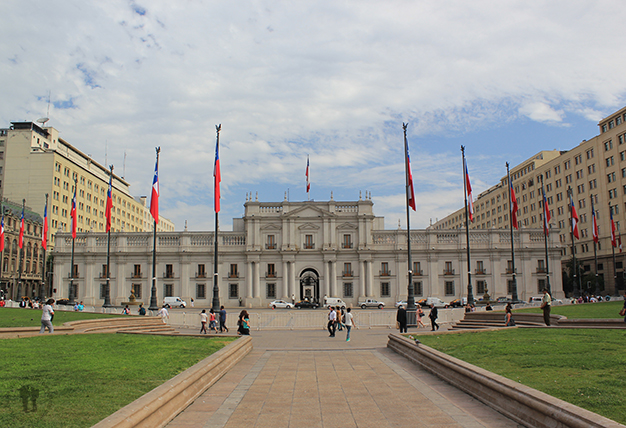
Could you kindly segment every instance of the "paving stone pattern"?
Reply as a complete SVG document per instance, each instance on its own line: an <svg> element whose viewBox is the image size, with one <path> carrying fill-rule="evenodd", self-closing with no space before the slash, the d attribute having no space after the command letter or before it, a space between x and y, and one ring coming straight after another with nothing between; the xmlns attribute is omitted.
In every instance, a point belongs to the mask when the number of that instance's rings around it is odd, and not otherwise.
<svg viewBox="0 0 626 428"><path fill-rule="evenodd" d="M353 330L351 342L346 342L344 333L340 332L332 339L322 330L253 332L253 351L169 424L169 428L206 427L246 427L334 427L517 427L518 425L474 399L428 373L386 348L387 336L392 330Z"/></svg>

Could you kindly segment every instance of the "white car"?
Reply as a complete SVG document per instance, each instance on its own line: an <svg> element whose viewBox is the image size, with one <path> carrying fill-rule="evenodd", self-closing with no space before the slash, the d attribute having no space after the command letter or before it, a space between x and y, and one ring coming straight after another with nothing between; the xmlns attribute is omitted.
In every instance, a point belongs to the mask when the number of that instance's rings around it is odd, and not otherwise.
<svg viewBox="0 0 626 428"><path fill-rule="evenodd" d="M269 307L273 309L280 308L291 309L293 308L293 304L285 301L283 300L273 300L269 305Z"/></svg>
<svg viewBox="0 0 626 428"><path fill-rule="evenodd" d="M403 306L405 308L406 308L408 304L407 301L406 301L402 300L404 301L399 301L395 303L395 307L398 308L396 307Z"/></svg>

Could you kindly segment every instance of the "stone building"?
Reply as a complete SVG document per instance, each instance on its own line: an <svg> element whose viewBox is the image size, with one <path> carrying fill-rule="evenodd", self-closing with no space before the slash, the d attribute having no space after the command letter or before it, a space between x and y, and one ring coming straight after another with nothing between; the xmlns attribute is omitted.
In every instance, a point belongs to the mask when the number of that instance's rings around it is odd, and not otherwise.
<svg viewBox="0 0 626 428"><path fill-rule="evenodd" d="M352 202L318 201L268 203L246 200L244 216L233 220L233 230L218 234L218 284L221 304L238 307L240 300L247 307L266 307L274 299L308 298L322 300L324 296L339 297L354 307L360 299L368 297L379 299L389 307L408 296L407 230L384 230L384 218L374 215L371 197ZM158 233L156 267L158 302L165 296L178 296L189 301L192 297L198 306L211 306L214 264L214 232L184 232ZM416 298L434 296L448 301L467 295L467 262L465 233L458 230L414 230L410 232ZM110 290L111 303L118 306L132 294L140 301L149 304L152 272L152 233L112 233ZM492 298L510 295L511 252L509 231L489 230L471 230L470 237L474 295L479 297L488 292ZM103 305L105 291L107 235L103 233L80 233L75 242L75 279L78 299L90 305ZM547 279L542 229L525 229L515 233L516 265L519 298L526 300L538 294ZM56 297L69 296L71 238L70 234L59 234L54 252ZM549 243L549 266L555 266L560 259L560 250L551 239ZM550 274L550 282L556 296L562 296L561 275Z"/></svg>

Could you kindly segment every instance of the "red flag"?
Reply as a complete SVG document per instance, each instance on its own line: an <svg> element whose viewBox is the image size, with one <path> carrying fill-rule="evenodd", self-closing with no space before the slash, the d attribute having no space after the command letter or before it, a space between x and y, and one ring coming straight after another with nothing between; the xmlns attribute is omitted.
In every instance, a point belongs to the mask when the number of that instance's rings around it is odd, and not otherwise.
<svg viewBox="0 0 626 428"><path fill-rule="evenodd" d="M513 186L511 181L509 181L510 187L510 196L511 202L510 200L511 217L512 223L515 228L518 229L518 221L517 219L518 205L515 194Z"/></svg>
<svg viewBox="0 0 626 428"><path fill-rule="evenodd" d="M156 224L158 224L159 214L158 204L159 192L158 164L158 160L159 152L157 148L157 159L155 165L155 169L153 181L151 197L150 210L152 216Z"/></svg>
<svg viewBox="0 0 626 428"><path fill-rule="evenodd" d="M45 251L47 248L47 240L48 228L47 207L47 203L44 208L44 218L43 222L42 239L42 247Z"/></svg>
<svg viewBox="0 0 626 428"><path fill-rule="evenodd" d="M24 207L22 210L21 217L21 221L20 228L18 245L21 250L23 247L24 226Z"/></svg>
<svg viewBox="0 0 626 428"><path fill-rule="evenodd" d="M409 151L408 142L405 137L405 155L406 182L408 197L408 203L411 208L416 212L416 206L414 192L414 187L412 177L412 173L411 168Z"/></svg>
<svg viewBox="0 0 626 428"><path fill-rule="evenodd" d="M573 200L573 196L570 197L571 204L570 202L572 221L571 226L573 235L578 239L580 239L579 231L578 230L578 226L579 218L575 209L574 203Z"/></svg>
<svg viewBox="0 0 626 428"><path fill-rule="evenodd" d="M72 201L72 206L70 214L72 222L72 238L76 238L77 225L77 221L76 200L76 189Z"/></svg>
<svg viewBox="0 0 626 428"><path fill-rule="evenodd" d="M616 229L616 227L613 218L613 213L611 208L610 210L611 230L611 243L613 247L616 247L617 245L617 241L615 233Z"/></svg>
<svg viewBox="0 0 626 428"><path fill-rule="evenodd" d="M2 218L0 224L0 251L1 253L4 249L5 243L4 222L4 213L2 213Z"/></svg>
<svg viewBox="0 0 626 428"><path fill-rule="evenodd" d="M221 177L221 173L219 157L219 140L217 140L216 145L215 159L214 168L214 203L215 213L219 213L220 209L220 202L221 194L220 189Z"/></svg>
<svg viewBox="0 0 626 428"><path fill-rule="evenodd" d="M309 193L310 189L310 184L309 165L309 158L307 155L307 164L305 173L306 179L306 192Z"/></svg>
<svg viewBox="0 0 626 428"><path fill-rule="evenodd" d="M112 198L112 170L111 172L108 191L107 196L107 200L105 212L106 220L106 232L110 232L112 220L111 216L111 212L113 203Z"/></svg>
<svg viewBox="0 0 626 428"><path fill-rule="evenodd" d="M474 216L473 218L474 211L472 194L472 190L470 182L470 179L465 158L464 157L465 177L466 183L466 187L468 198L468 205L469 217L470 221L474 222Z"/></svg>
<svg viewBox="0 0 626 428"><path fill-rule="evenodd" d="M622 252L622 248L621 235L622 234L618 235L619 251L621 254Z"/></svg>
<svg viewBox="0 0 626 428"><path fill-rule="evenodd" d="M599 242L598 231L597 223L596 214L593 203L593 196L592 199L592 217L593 221L592 226L592 235L594 242L598 243Z"/></svg>
<svg viewBox="0 0 626 428"><path fill-rule="evenodd" d="M549 211L548 203L546 198L545 191L543 193L544 214L544 223L543 221L544 231L545 235L548 236L549 234L549 223L551 219L551 217Z"/></svg>

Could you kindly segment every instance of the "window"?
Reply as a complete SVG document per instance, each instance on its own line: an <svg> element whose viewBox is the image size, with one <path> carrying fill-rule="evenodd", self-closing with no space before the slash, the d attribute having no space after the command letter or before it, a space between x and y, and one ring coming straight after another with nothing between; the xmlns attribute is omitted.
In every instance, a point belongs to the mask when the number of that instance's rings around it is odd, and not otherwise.
<svg viewBox="0 0 626 428"><path fill-rule="evenodd" d="M342 248L346 249L350 249L353 247L352 242L351 235L349 234L344 234L343 237Z"/></svg>
<svg viewBox="0 0 626 428"><path fill-rule="evenodd" d="M173 284L164 284L164 297L172 297L173 295Z"/></svg>
<svg viewBox="0 0 626 428"><path fill-rule="evenodd" d="M198 264L197 267L197 273L196 277L199 278L204 278L206 277L205 264Z"/></svg>
<svg viewBox="0 0 626 428"><path fill-rule="evenodd" d="M594 179L589 181L589 189L591 190L597 188L597 184L596 179Z"/></svg>
<svg viewBox="0 0 626 428"><path fill-rule="evenodd" d="M608 158L606 158L605 163L606 161L606 166L609 167L614 165L614 157L612 156Z"/></svg>
<svg viewBox="0 0 626 428"><path fill-rule="evenodd" d="M576 155L574 159L575 159L575 164L578 165L582 163L582 155L578 154L580 155Z"/></svg>
<svg viewBox="0 0 626 428"><path fill-rule="evenodd" d="M486 290L486 285L485 287L486 282L484 280L480 280L476 282L476 291L477 295L481 295L485 294Z"/></svg>
<svg viewBox="0 0 626 428"><path fill-rule="evenodd" d="M480 275L484 275L485 273L484 262L482 261L477 261L476 264L476 274Z"/></svg>
<svg viewBox="0 0 626 428"><path fill-rule="evenodd" d="M538 262L537 267L537 273L546 273L545 261L542 259L540 259L536 262Z"/></svg>
<svg viewBox="0 0 626 428"><path fill-rule="evenodd" d="M537 288L538 293L541 293L545 288L546 290L546 280L544 279L538 279L538 290Z"/></svg>
<svg viewBox="0 0 626 428"><path fill-rule="evenodd" d="M583 177L583 171L582 169L577 171L576 172L576 179L579 180L577 179L582 179Z"/></svg>
<svg viewBox="0 0 626 428"><path fill-rule="evenodd" d="M577 186L577 191L580 195L580 193L584 193L585 189L585 185L583 184Z"/></svg>
<svg viewBox="0 0 626 428"><path fill-rule="evenodd" d="M229 273L229 278L238 278L238 265L236 264L230 264Z"/></svg>
<svg viewBox="0 0 626 428"><path fill-rule="evenodd" d="M343 275L341 276L346 277L351 277L353 276L353 272L351 268L351 263L344 263Z"/></svg>
<svg viewBox="0 0 626 428"><path fill-rule="evenodd" d="M276 299L276 284L274 283L267 283L266 286L266 298L269 299Z"/></svg>
<svg viewBox="0 0 626 428"><path fill-rule="evenodd" d="M595 164L593 164L588 166L588 174L596 173L595 172Z"/></svg>
<svg viewBox="0 0 626 428"><path fill-rule="evenodd" d="M561 179L559 179L555 181L555 187L558 188L562 186L562 182Z"/></svg>
<svg viewBox="0 0 626 428"><path fill-rule="evenodd" d="M455 295L455 292L454 281L445 281L445 295L447 296L451 296Z"/></svg>
<svg viewBox="0 0 626 428"><path fill-rule="evenodd" d="M380 293L381 297L390 297L390 283L388 282L381 282L381 289Z"/></svg>
<svg viewBox="0 0 626 428"><path fill-rule="evenodd" d="M234 283L230 283L229 286L229 299L238 299L239 297L238 288L238 284Z"/></svg>
<svg viewBox="0 0 626 428"><path fill-rule="evenodd" d="M100 299L105 299L106 297L107 284L105 283L101 283L100 286Z"/></svg>
<svg viewBox="0 0 626 428"><path fill-rule="evenodd" d="M564 162L564 169L566 170L570 169L571 165L571 161L569 160Z"/></svg>
<svg viewBox="0 0 626 428"><path fill-rule="evenodd" d="M313 249L315 248L313 240L313 235L305 235L305 241L304 248L307 249Z"/></svg>
<svg viewBox="0 0 626 428"><path fill-rule="evenodd" d="M267 238L266 249L276 249L276 246L275 235L267 235Z"/></svg>
<svg viewBox="0 0 626 428"><path fill-rule="evenodd" d="M265 275L269 278L274 278L276 277L276 273L275 264L273 263L268 263L267 266L267 275Z"/></svg>
<svg viewBox="0 0 626 428"><path fill-rule="evenodd" d="M131 292L135 297L136 298L142 298L142 288L141 284L132 284L131 287Z"/></svg>
<svg viewBox="0 0 626 428"><path fill-rule="evenodd" d="M556 165L558 166L555 166L554 171L555 174L559 174L560 172L560 165Z"/></svg>
<svg viewBox="0 0 626 428"><path fill-rule="evenodd" d="M414 295L418 296L422 296L423 294L423 292L422 281L416 281L413 283L414 289Z"/></svg>
<svg viewBox="0 0 626 428"><path fill-rule="evenodd" d="M450 261L446 261L445 264L444 271L444 275L453 275L454 273L454 271L452 267L452 262Z"/></svg>
<svg viewBox="0 0 626 428"><path fill-rule="evenodd" d="M508 280L508 294L512 294L514 289L515 281L511 280Z"/></svg>
<svg viewBox="0 0 626 428"><path fill-rule="evenodd" d="M166 267L165 278L174 278L173 265L171 264L166 264ZM167 295L170 296L172 295Z"/></svg>
<svg viewBox="0 0 626 428"><path fill-rule="evenodd" d="M196 284L196 299L205 299L206 297L206 285L204 284Z"/></svg>
<svg viewBox="0 0 626 428"><path fill-rule="evenodd" d="M133 278L141 278L142 276L141 269L141 265L139 264L135 264L134 267L133 274Z"/></svg>
<svg viewBox="0 0 626 428"><path fill-rule="evenodd" d="M513 272L513 262L512 260L508 260L507 262L507 266L506 273L508 274L512 274Z"/></svg>
<svg viewBox="0 0 626 428"><path fill-rule="evenodd" d="M617 190L615 189L610 189L609 192L609 199L612 199L617 197Z"/></svg>
<svg viewBox="0 0 626 428"><path fill-rule="evenodd" d="M611 149L612 149L613 145L612 147L612 140L608 140L608 141L604 143L605 152L606 151L607 151Z"/></svg>
<svg viewBox="0 0 626 428"><path fill-rule="evenodd" d="M350 281L350 283L343 283L343 296L347 298L352 298L353 296L353 285Z"/></svg>
<svg viewBox="0 0 626 428"><path fill-rule="evenodd" d="M413 262L413 275L416 276L421 276L422 274L421 266L421 262Z"/></svg>
<svg viewBox="0 0 626 428"><path fill-rule="evenodd" d="M390 274L388 263L389 262L381 262L381 270L380 275L383 276L389 276Z"/></svg>
<svg viewBox="0 0 626 428"><path fill-rule="evenodd" d="M610 183L616 181L616 177L615 172L610 172L612 173L607 174L607 179L609 184Z"/></svg>

